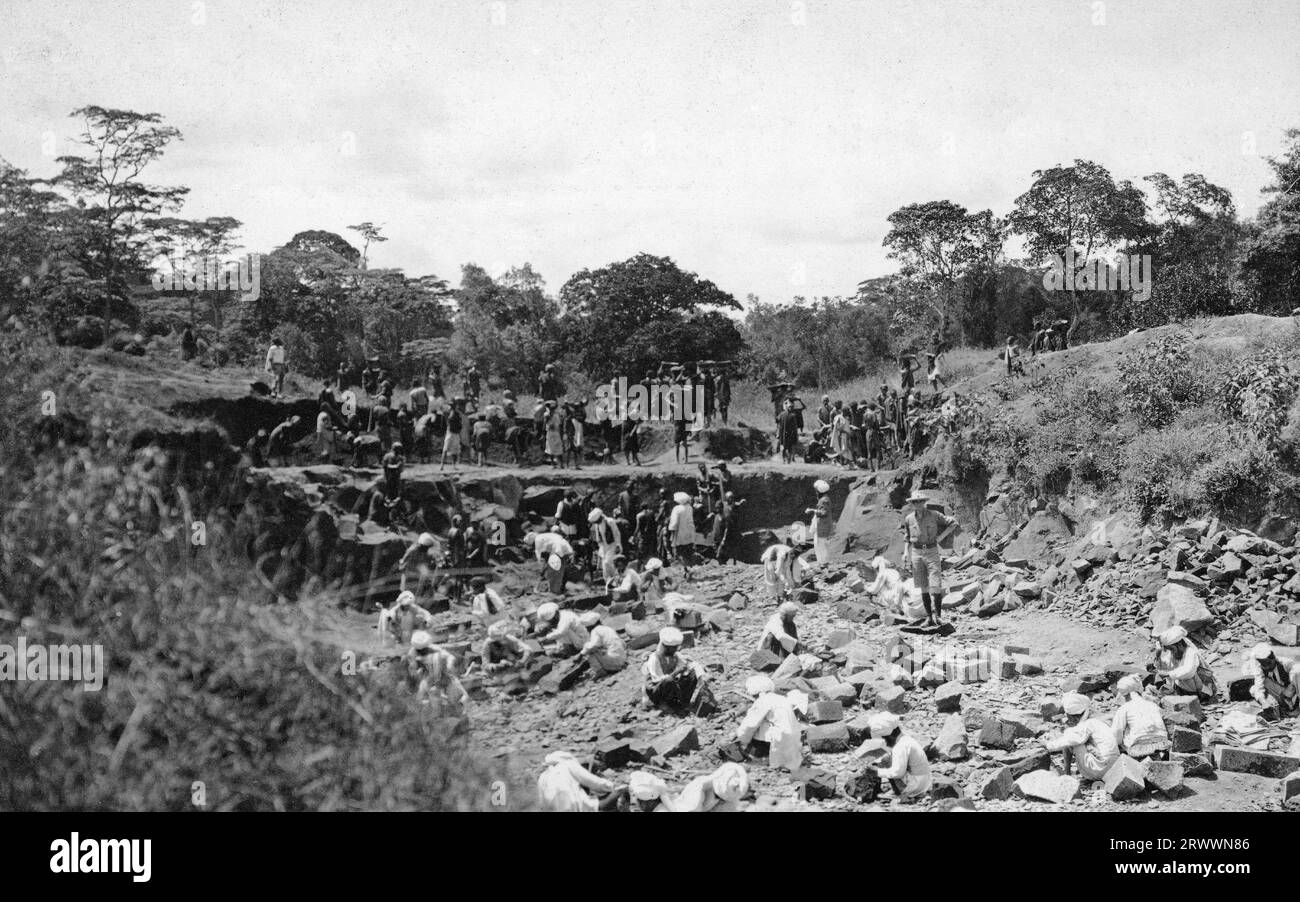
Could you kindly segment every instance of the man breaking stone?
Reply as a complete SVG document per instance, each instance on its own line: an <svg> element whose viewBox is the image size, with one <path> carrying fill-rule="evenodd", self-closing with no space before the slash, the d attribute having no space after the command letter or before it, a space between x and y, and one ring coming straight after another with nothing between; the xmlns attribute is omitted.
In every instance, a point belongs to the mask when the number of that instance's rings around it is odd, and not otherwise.
<svg viewBox="0 0 1300 902"><path fill-rule="evenodd" d="M705 705L711 705L712 699L706 684L707 674L701 665L678 652L685 638L679 628L665 627L659 631L659 644L642 666L643 682L643 706L647 708L657 707L675 713L694 713Z"/></svg>

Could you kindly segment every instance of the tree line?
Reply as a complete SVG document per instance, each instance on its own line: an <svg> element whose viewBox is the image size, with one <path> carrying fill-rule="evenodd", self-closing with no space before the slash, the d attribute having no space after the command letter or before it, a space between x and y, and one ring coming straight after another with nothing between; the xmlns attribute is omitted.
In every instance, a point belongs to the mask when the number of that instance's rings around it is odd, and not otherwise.
<svg viewBox="0 0 1300 902"><path fill-rule="evenodd" d="M1039 171L1003 218L944 199L910 204L891 213L884 243L899 272L861 282L853 295L769 303L750 295L747 304L668 258L645 254L573 274L554 295L527 261L499 274L465 263L456 287L439 277L370 266L371 250L388 237L370 220L349 227L354 241L321 229L301 232L261 257L261 289L248 300L235 291L152 292L148 276L159 266L179 271L239 251L241 222L229 215L190 220L180 215L189 189L152 183L152 166L182 135L156 114L89 106L72 112L80 124L79 153L57 158L59 172L36 178L0 160L0 301L6 321L15 315L67 343L95 346L127 333L166 337L192 326L217 362L252 362L273 333L283 338L297 370L324 378L342 363L376 355L399 376L416 375L436 362L460 369L474 364L504 387L529 388L546 362L599 381L617 374L640 375L664 361L727 360L752 377L826 386L874 372L899 351L940 342L988 347L1030 332L1038 320L1066 320L1076 343L1189 317L1244 312L1289 313L1300 288L1300 129L1287 130L1283 156L1267 160L1273 174L1257 217L1241 220L1229 192L1197 173L1145 176L1145 190L1085 159ZM1046 290L1041 273L1072 249L1081 259L1096 254L1150 254L1154 275L1150 297L1128 290ZM1013 260L1006 251L1013 240L1024 252Z"/></svg>

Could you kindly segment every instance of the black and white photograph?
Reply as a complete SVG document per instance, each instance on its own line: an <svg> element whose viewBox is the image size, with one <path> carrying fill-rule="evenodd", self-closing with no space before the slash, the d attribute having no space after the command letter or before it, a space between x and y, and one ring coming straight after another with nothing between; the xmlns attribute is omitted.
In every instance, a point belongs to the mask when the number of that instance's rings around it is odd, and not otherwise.
<svg viewBox="0 0 1300 902"><path fill-rule="evenodd" d="M25 844L9 860L54 885L169 885L185 855L230 863L237 881L242 853L329 859L308 881L409 879L429 836L457 835L471 854L587 858L592 841L549 814L768 813L776 820L606 821L594 848L637 849L666 866L721 868L717 837L794 852L804 874L854 860L817 847L833 836L871 845L873 865L943 881L1013 845L1055 879L1245 889L1250 878L1294 879L1280 816L1300 810L1300 9L1292 0L0 0L0 832ZM966 825L852 815L984 813ZM623 876L673 874L630 862Z"/></svg>

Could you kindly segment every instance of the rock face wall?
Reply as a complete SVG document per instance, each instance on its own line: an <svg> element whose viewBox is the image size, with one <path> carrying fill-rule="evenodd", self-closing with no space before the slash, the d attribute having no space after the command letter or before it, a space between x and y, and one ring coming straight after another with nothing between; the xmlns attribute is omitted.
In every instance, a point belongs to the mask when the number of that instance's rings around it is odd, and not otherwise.
<svg viewBox="0 0 1300 902"><path fill-rule="evenodd" d="M507 542L516 542L528 528L553 516L559 500L569 488L592 495L593 503L610 511L629 482L627 471L538 469L525 475L481 473L454 476L426 467L413 468L404 478L404 493L416 509L419 521L391 529L365 519L379 477L349 473L338 467L322 466L256 472L253 486L237 507L235 536L278 595L291 598L310 586L349 590L344 596L361 608L392 599L397 590L396 563L420 529L443 533L456 514L473 523L495 518L505 524ZM767 471L734 474L730 488L746 502L739 511L741 535L735 543L736 558L754 564L775 530L809 518L804 511L815 502L815 472ZM632 491L640 498L656 500L659 489L694 491L694 480L683 474L632 474ZM857 475L831 476L833 509L844 508Z"/></svg>

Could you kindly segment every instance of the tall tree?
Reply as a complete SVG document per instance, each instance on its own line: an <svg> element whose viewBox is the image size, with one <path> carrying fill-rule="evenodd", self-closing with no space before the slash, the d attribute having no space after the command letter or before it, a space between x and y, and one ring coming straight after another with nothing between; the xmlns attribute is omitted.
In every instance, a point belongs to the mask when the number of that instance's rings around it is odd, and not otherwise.
<svg viewBox="0 0 1300 902"><path fill-rule="evenodd" d="M236 240L236 234L243 224L232 217L212 217L202 220L191 220L173 217L160 217L147 222L160 255L166 259L174 275L178 275L188 270L201 270L211 262L217 263L240 246ZM194 304L197 295L202 295L209 303L215 328L219 331L223 328L223 309L234 291L205 290L201 292L186 292L189 309L188 317L191 323L195 321Z"/></svg>
<svg viewBox="0 0 1300 902"><path fill-rule="evenodd" d="M368 260L368 249L371 244L387 241L389 239L382 235L379 227L367 221L359 224L348 226L349 230L358 232L363 237L363 247L361 252L360 267L363 271L367 268Z"/></svg>
<svg viewBox="0 0 1300 902"><path fill-rule="evenodd" d="M1092 161L1076 159L1073 165L1034 171L1032 187L1016 199L1013 212L1007 217L1010 230L1025 237L1026 250L1032 262L1040 265L1067 258L1067 250L1072 249L1081 261L1114 249L1124 248L1150 239L1152 229L1146 218L1147 209L1143 193L1126 180L1116 182L1104 167ZM1072 331L1089 311L1104 315L1105 310L1095 310L1112 300L1108 293L1075 291L1071 282L1066 291L1072 314Z"/></svg>
<svg viewBox="0 0 1300 902"><path fill-rule="evenodd" d="M1273 197L1261 208L1254 224L1253 235L1246 245L1242 259L1242 267L1254 290L1261 311L1278 314L1289 313L1300 297L1300 129L1292 128L1284 133L1287 145L1282 155L1268 160L1274 175L1274 181L1262 190Z"/></svg>
<svg viewBox="0 0 1300 902"><path fill-rule="evenodd" d="M1199 173L1187 173L1178 181L1161 172L1144 177L1154 190L1152 234L1140 250L1153 256L1153 282L1151 295L1145 299L1133 294L1119 300L1118 316L1113 317L1122 328L1149 327L1194 316L1223 315L1232 312L1234 301L1235 258L1243 233L1230 192L1208 181Z"/></svg>
<svg viewBox="0 0 1300 902"><path fill-rule="evenodd" d="M641 254L596 270L583 270L573 275L560 290L560 300L566 335L571 341L585 371L599 379L616 375L623 369L643 367L651 361L625 345L628 338L653 322L673 320L704 308L740 308L734 297L696 274L682 270L671 258ZM672 347L663 347L658 355L669 360L679 356ZM720 347L711 352L723 357L735 349Z"/></svg>
<svg viewBox="0 0 1300 902"><path fill-rule="evenodd" d="M78 142L85 146L86 154L62 156L57 161L64 167L55 182L69 191L75 198L88 235L81 257L88 274L104 280L103 342L108 343L113 300L125 303L129 292L128 276L143 269L146 262L149 236L142 222L166 210L179 208L188 188L155 186L142 180L145 170L162 155L169 142L181 138L179 130L162 124L159 114L86 106L70 114L83 120L83 130Z"/></svg>
<svg viewBox="0 0 1300 902"><path fill-rule="evenodd" d="M558 356L559 348L557 320L559 312L558 304L545 293L545 280L528 263L512 268L498 279L493 278L481 267L473 263L463 266L461 284L455 293L457 311L452 356L463 363L473 362L517 388L530 387L539 369Z"/></svg>
<svg viewBox="0 0 1300 902"><path fill-rule="evenodd" d="M889 248L889 257L901 261L900 274L924 292L936 314L940 336L947 338L950 324L958 307L976 294L994 271L1003 246L1004 227L989 210L970 214L964 206L947 200L906 205L887 217L891 227L882 243Z"/></svg>
<svg viewBox="0 0 1300 902"><path fill-rule="evenodd" d="M63 197L51 189L47 181L28 177L27 173L0 159L0 303L13 306L13 312L17 312L38 297L51 275L59 273L63 246L63 226L68 211ZM0 321L7 319L10 311L0 307Z"/></svg>

